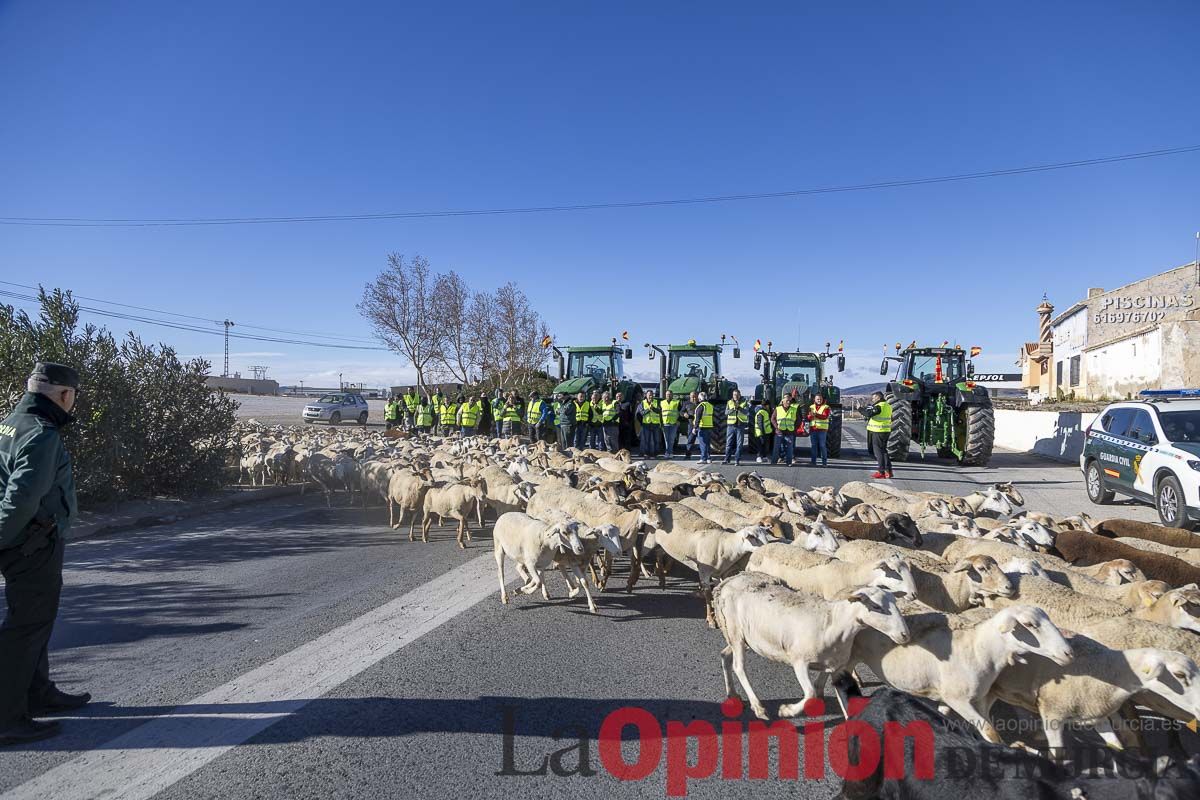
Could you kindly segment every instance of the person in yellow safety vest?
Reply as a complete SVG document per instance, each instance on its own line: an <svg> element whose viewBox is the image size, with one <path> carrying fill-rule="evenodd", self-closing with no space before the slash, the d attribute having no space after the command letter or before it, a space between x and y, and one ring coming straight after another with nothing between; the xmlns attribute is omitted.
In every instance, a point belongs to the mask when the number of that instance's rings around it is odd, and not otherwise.
<svg viewBox="0 0 1200 800"><path fill-rule="evenodd" d="M749 405L748 401L743 400L740 391L735 389L731 394L731 398L726 404L726 418L727 424L725 450L723 464L730 464L731 454L736 466L740 466L740 459L743 444L749 424Z"/></svg>
<svg viewBox="0 0 1200 800"><path fill-rule="evenodd" d="M415 424L418 432L428 434L432 427L434 419L434 411L432 401L427 398L422 402L418 404Z"/></svg>
<svg viewBox="0 0 1200 800"><path fill-rule="evenodd" d="M775 440L771 460L772 465L777 464L782 450L787 467L792 465L795 445L795 432L798 410L790 394L785 394L776 409L774 418Z"/></svg>
<svg viewBox="0 0 1200 800"><path fill-rule="evenodd" d="M502 425L502 436L509 437L520 435L520 429L523 412L523 405L520 399L514 391L510 391L507 396L501 413Z"/></svg>
<svg viewBox="0 0 1200 800"><path fill-rule="evenodd" d="M441 408L439 421L441 426L441 433L448 436L454 428L456 421L458 405L462 398L460 394L456 401L444 403Z"/></svg>
<svg viewBox="0 0 1200 800"><path fill-rule="evenodd" d="M415 427L415 421L417 410L419 403L419 397L417 389L414 385L403 397L403 401L405 413L405 427L410 430Z"/></svg>
<svg viewBox="0 0 1200 800"><path fill-rule="evenodd" d="M441 429L441 416L443 409L446 404L446 399L439 388L434 393L431 399L431 403L434 415L434 423L436 430L439 434L444 433Z"/></svg>
<svg viewBox="0 0 1200 800"><path fill-rule="evenodd" d="M599 422L602 437L601 448L607 448L611 453L616 453L619 448L619 425L620 403L609 391L604 391L601 397L600 404Z"/></svg>
<svg viewBox="0 0 1200 800"><path fill-rule="evenodd" d="M477 433L477 429L482 411L482 405L478 400L467 398L460 405L457 413L458 419L458 425L463 437L472 436Z"/></svg>
<svg viewBox="0 0 1200 800"><path fill-rule="evenodd" d="M715 425L714 418L714 406L707 398L707 393L700 393L694 393L698 400L692 420L693 430L693 435L689 437L689 445L693 438L699 441L700 457L698 464L711 464L710 451L711 434ZM687 452L686 458L690 458L690 445Z"/></svg>
<svg viewBox="0 0 1200 800"><path fill-rule="evenodd" d="M601 392L595 389L590 396L590 417L588 435L588 447L595 449L603 449L603 435L602 426L600 418L602 410L602 405Z"/></svg>
<svg viewBox="0 0 1200 800"><path fill-rule="evenodd" d="M657 453L661 422L661 405L656 399L654 390L646 390L637 412L641 420L640 443L640 450L639 454L641 458L653 458Z"/></svg>
<svg viewBox="0 0 1200 800"><path fill-rule="evenodd" d="M659 403L661 415L661 425L663 437L663 458L670 459L673 455L680 417L681 401L675 398L671 390L666 390L664 397Z"/></svg>
<svg viewBox="0 0 1200 800"><path fill-rule="evenodd" d="M770 458L771 452L772 436L774 429L771 420L771 412L766 402L759 405L753 415L754 423L754 434L756 442L756 463L764 463Z"/></svg>
<svg viewBox="0 0 1200 800"><path fill-rule="evenodd" d="M587 445L591 415L591 405L584 392L580 391L576 396L573 406L574 416L573 446L577 449L583 450Z"/></svg>
<svg viewBox="0 0 1200 800"><path fill-rule="evenodd" d="M892 465L888 448L888 442L892 425L892 407L880 391L872 394L872 405L863 409L863 416L868 420L867 427L869 449L873 450L877 461L878 471L871 476L876 479L893 478Z"/></svg>
<svg viewBox="0 0 1200 800"><path fill-rule="evenodd" d="M542 400L538 391L532 390L525 414L525 420L528 435L535 441L541 440L543 433L543 427L550 414L551 404L547 401Z"/></svg>
<svg viewBox="0 0 1200 800"><path fill-rule="evenodd" d="M810 451L811 465L816 467L818 455L821 459L821 467L827 466L828 458L827 438L832 414L832 408L825 403L823 395L817 394L814 398L807 417L811 424L810 441Z"/></svg>
<svg viewBox="0 0 1200 800"><path fill-rule="evenodd" d="M390 429L398 425L399 421L401 404L398 398L393 397L386 402L385 407L385 429Z"/></svg>

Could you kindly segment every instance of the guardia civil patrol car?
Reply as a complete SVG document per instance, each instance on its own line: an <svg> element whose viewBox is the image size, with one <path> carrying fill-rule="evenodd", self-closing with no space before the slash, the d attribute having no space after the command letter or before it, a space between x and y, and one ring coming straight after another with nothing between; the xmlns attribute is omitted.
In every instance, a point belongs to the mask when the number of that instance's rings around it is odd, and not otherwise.
<svg viewBox="0 0 1200 800"><path fill-rule="evenodd" d="M1118 494L1155 504L1162 524L1170 527L1191 528L1200 520L1200 389L1148 390L1140 393L1140 400L1112 403L1086 429L1084 447L1080 460L1089 498L1096 504L1107 504Z"/></svg>

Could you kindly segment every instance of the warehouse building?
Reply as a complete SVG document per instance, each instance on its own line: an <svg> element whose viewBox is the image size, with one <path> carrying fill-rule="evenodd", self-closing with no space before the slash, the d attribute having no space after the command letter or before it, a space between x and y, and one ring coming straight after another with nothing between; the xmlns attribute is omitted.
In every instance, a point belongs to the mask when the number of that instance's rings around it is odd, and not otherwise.
<svg viewBox="0 0 1200 800"><path fill-rule="evenodd" d="M1039 331L1038 340L1025 343L1018 356L1023 386L1032 402L1066 398L1103 400L1129 397L1144 389L1200 387L1200 262L1194 262L1112 290L1089 288L1086 297L1055 316L1055 308L1046 298L1037 308Z"/></svg>

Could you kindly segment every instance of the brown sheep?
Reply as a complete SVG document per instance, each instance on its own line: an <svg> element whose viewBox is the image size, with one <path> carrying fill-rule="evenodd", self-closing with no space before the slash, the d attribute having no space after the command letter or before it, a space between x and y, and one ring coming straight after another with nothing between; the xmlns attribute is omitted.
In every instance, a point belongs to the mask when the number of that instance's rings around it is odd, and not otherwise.
<svg viewBox="0 0 1200 800"><path fill-rule="evenodd" d="M881 523L870 523L851 520L824 520L828 526L848 539L878 541L878 542L897 541L910 547L919 548L922 543L922 536L915 523L907 514L893 513L887 515Z"/></svg>
<svg viewBox="0 0 1200 800"><path fill-rule="evenodd" d="M1200 581L1200 568L1172 556L1142 550L1113 540L1101 535L1071 530L1062 530L1055 537L1055 548L1065 560L1073 564L1090 565L1114 559L1124 559L1134 564L1150 579L1160 580L1175 588Z"/></svg>
<svg viewBox="0 0 1200 800"><path fill-rule="evenodd" d="M1200 548L1200 535L1180 529L1168 528L1157 524L1127 519L1110 519L1099 522L1095 527L1096 533L1111 538L1127 537L1140 539L1174 547L1191 548Z"/></svg>

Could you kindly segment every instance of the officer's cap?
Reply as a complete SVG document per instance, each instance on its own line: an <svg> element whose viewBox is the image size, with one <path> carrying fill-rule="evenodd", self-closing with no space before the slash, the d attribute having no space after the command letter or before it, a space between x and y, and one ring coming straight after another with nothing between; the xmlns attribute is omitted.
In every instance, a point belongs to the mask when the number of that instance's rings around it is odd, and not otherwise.
<svg viewBox="0 0 1200 800"><path fill-rule="evenodd" d="M79 389L79 375L75 369L66 365L50 362L37 362L29 378L59 386Z"/></svg>

